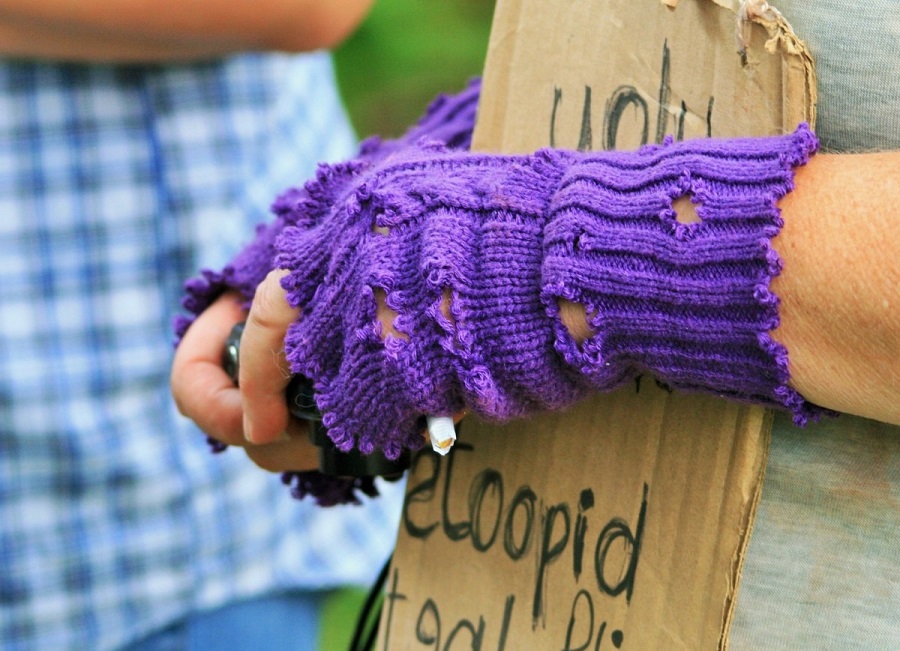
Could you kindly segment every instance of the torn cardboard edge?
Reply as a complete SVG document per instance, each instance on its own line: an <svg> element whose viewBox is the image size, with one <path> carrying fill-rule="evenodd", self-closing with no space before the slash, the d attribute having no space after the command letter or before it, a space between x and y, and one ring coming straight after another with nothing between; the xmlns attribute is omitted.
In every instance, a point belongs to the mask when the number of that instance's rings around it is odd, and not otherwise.
<svg viewBox="0 0 900 651"><path fill-rule="evenodd" d="M756 476L749 488L750 492L749 507L740 526L739 543L733 556L732 573L734 580L729 586L724 603L724 618L722 624L722 632L717 645L718 651L726 651L729 643L729 634L737 603L737 598L748 547L762 494L771 436L774 413L766 409L763 414L764 421L759 429L759 441L749 441L750 446L759 450L762 455L751 464L751 469L745 476Z"/></svg>
<svg viewBox="0 0 900 651"><path fill-rule="evenodd" d="M621 137L614 143L607 136L611 126L605 122L604 105L616 101L629 110L641 106L649 114L651 125L649 142L661 142L661 133L676 134L684 126L685 137L760 135L791 132L802 121L816 128L816 70L808 49L786 20L771 4L742 23L747 34L739 37L738 2L707 0L701 4L721 8L722 20L710 19L711 10L696 11L697 0L681 1L673 11L661 1L642 0L641 11L645 16L651 6L660 9L656 18L647 21L647 37L659 48L654 53L645 41L633 40L637 47L618 48L604 44L616 42L621 19L616 1L589 15L587 8L598 4L562 2L543 11L544 22L539 26L533 12L525 12L525 3L512 0L500 1L497 5L485 73L485 84L472 148L494 150L485 141L498 135L509 151L524 153L547 145L575 149L623 148ZM665 22L677 24L673 17L700 13L703 23L701 33L714 29L723 31L714 49L707 41L679 45L659 39ZM671 70L690 68L698 87L719 86L706 99L682 82L682 96L662 94L665 72L659 68L664 45L671 49ZM759 79L767 78L778 67L779 91L762 103ZM561 125L573 125L566 137L547 138L553 112L558 133ZM591 42L573 30L582 22L598 34ZM604 87L604 74L609 68L621 72L610 88ZM530 67L528 85L510 68ZM559 80L581 78L585 87L567 86ZM593 91L582 111L577 94ZM578 123L589 111L593 113L593 124ZM631 96L612 96L623 88L634 92ZM541 27L544 31L536 42L527 42ZM690 41L694 33L677 34L681 41ZM722 102L733 103L735 111L722 110ZM589 51L600 44L602 58ZM633 138L627 149L641 144L640 138ZM712 74L722 76L718 83L705 77ZM741 54L740 38L750 48ZM573 33L563 37L558 33L566 28ZM556 71L561 67L572 68L561 75ZM562 100L557 103L553 92L561 94ZM568 14L578 14L565 25ZM547 23L556 26L556 31L546 29ZM665 122L656 116L666 114Z"/></svg>

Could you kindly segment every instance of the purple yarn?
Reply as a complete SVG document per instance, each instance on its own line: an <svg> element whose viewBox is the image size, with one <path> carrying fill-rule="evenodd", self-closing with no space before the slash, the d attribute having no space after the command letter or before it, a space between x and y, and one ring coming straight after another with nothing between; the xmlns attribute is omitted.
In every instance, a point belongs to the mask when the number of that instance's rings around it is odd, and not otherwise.
<svg viewBox="0 0 900 651"><path fill-rule="evenodd" d="M329 197L316 195L321 184L315 181L302 188L290 188L276 198L271 207L275 219L271 223L257 227L256 238L221 271L203 269L200 276L185 282L182 305L188 314L176 316L173 323L176 347L195 319L223 293L231 289L238 291L248 308L258 285L275 266L275 240L287 226L311 226L309 207L327 201ZM440 95L431 103L422 119L401 138L385 142L375 136L362 142L357 162L365 161L372 165L424 137L437 140L452 148L469 148L481 89L480 79L473 79L463 91L455 95ZM291 487L292 494L299 499L310 496L321 506L351 503L359 504L358 492L373 498L378 492L371 478L355 478L333 477L312 471L283 473L282 481ZM228 446L212 438L207 438L212 453L222 453Z"/></svg>
<svg viewBox="0 0 900 651"><path fill-rule="evenodd" d="M779 137L725 140L697 140L646 147L636 152L584 153L547 149L528 156L470 154L427 141L395 152L378 164L363 160L321 168L316 180L307 185L306 223L285 228L278 240L276 266L290 270L283 282L291 305L303 307L303 317L290 327L284 346L293 371L313 379L324 423L339 449L382 450L393 459L406 447L419 448L424 414L450 415L466 408L488 419L505 420L571 404L591 391L610 390L645 372L672 388L702 391L790 410L800 424L820 412L788 386L787 352L768 335L778 324L777 299L768 288L781 263L770 242L783 225L775 202L793 188L793 168L806 162L819 143L803 125L795 133ZM557 302L561 297L586 305L594 335L579 347L560 322ZM376 289L385 291L388 306L398 313L394 327L409 338L383 340L376 316ZM700 224L678 223L672 202L685 194L697 204ZM450 290L452 321L440 313L444 290Z"/></svg>
<svg viewBox="0 0 900 651"><path fill-rule="evenodd" d="M550 208L554 215L545 232L542 299L555 326L555 348L566 361L581 372L595 390L612 388L622 381L647 371L672 389L707 392L791 411L799 425L823 413L790 388L787 351L769 335L779 324L777 297L769 289L771 280L781 272L781 260L770 243L783 224L776 202L793 188L793 168L805 164L819 146L814 134L804 124L792 135L775 138L720 141L706 140L643 149L637 166L628 155L613 154L578 161L568 167ZM578 347L559 322L557 305L560 298L585 305L594 335ZM671 201L686 195L695 203L700 223L684 225L677 220ZM635 173L639 167L641 178L636 185Z"/></svg>
<svg viewBox="0 0 900 651"><path fill-rule="evenodd" d="M244 297L248 308L257 287L274 267L275 250L274 241L286 226L308 224L307 207L327 201L327 197L308 196L308 192L316 192L320 184L311 183L301 188L289 188L275 199L271 207L275 218L271 223L257 226L256 237L221 271L203 269L200 277L189 279L184 285L184 296L181 303L187 314L176 316L173 323L176 347L195 319L224 292L234 288ZM448 147L468 149L471 142L481 85L479 78L470 81L465 90L455 95L441 94L433 101L417 124L399 139L384 141L377 137L371 137L362 143L356 163L365 161L370 164L380 161L425 137L445 143Z"/></svg>
<svg viewBox="0 0 900 651"><path fill-rule="evenodd" d="M354 504L358 505L362 503L357 495L357 491L369 497L377 497L379 493L372 477L349 478L328 476L316 471L282 473L281 479L283 484L290 487L292 496L297 499L303 499L308 496L315 499L317 506L327 507L345 504Z"/></svg>

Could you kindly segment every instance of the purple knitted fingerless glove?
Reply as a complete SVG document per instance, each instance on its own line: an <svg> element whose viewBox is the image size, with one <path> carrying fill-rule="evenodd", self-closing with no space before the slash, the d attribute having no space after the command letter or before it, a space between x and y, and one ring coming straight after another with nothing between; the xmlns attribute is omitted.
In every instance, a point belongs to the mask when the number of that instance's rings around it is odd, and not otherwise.
<svg viewBox="0 0 900 651"><path fill-rule="evenodd" d="M302 217L284 229L277 243L277 266L291 271L283 280L290 304L302 308L302 316L290 329L284 345L293 371L313 379L324 424L339 448L383 449L389 458L421 445L425 415L450 415L467 408L489 419L506 419L570 405L591 391L612 389L645 372L672 388L703 391L790 410L801 423L818 411L788 386L787 352L768 335L778 325L777 300L768 287L781 265L770 243L782 224L776 202L793 188L793 168L805 163L818 146L815 136L803 125L795 133L780 137L728 140L697 140L646 147L636 152L582 153L548 149L529 156L477 155L425 143L395 152L378 163L362 160L320 169L317 179L307 185ZM593 336L579 346L558 319L560 298L584 304ZM384 338L375 310L380 292L397 315L393 325L402 336ZM696 203L700 223L683 225L676 218L672 201L686 194ZM449 318L441 311L444 294L450 295Z"/></svg>
<svg viewBox="0 0 900 651"><path fill-rule="evenodd" d="M188 314L176 316L173 324L176 347L195 319L223 293L231 289L238 291L249 307L257 287L275 266L275 241L287 226L307 223L306 204L327 201L327 197L312 198L307 192L316 193L319 184L313 183L306 187L289 189L274 201L272 208L275 218L271 223L257 227L256 238L221 271L204 269L199 277L185 282L182 304ZM431 104L422 118L402 138L386 141L374 136L362 142L356 162L373 165L424 137L441 142L449 148L467 149L470 145L481 87L480 79L473 79L463 91L454 95L440 95ZM321 507L345 503L359 503L357 493L373 496L378 494L371 478L342 478L311 471L283 473L282 480L297 498L313 497ZM211 438L207 440L214 452L223 452L227 446Z"/></svg>

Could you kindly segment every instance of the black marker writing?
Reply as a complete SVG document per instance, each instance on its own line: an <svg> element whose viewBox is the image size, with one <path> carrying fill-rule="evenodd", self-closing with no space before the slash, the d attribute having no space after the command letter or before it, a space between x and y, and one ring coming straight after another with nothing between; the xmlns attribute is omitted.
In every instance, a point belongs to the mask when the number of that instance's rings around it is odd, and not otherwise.
<svg viewBox="0 0 900 651"><path fill-rule="evenodd" d="M530 549L535 515L536 494L527 486L523 486L518 489L511 503L504 526L504 549L511 560L518 560ZM520 507L524 509L524 526L521 536L521 542L517 543L515 539L516 521Z"/></svg>
<svg viewBox="0 0 900 651"><path fill-rule="evenodd" d="M587 530L587 518L584 513L594 506L594 495L592 489L583 489L580 495L573 540L573 574L576 581L579 579L582 569L584 545L584 541Z"/></svg>
<svg viewBox="0 0 900 651"><path fill-rule="evenodd" d="M406 495L403 511L403 519L405 528L410 535L416 538L426 539L437 527L439 523L435 522L424 526L418 526L413 522L410 512L413 504L430 502L433 498L438 478L440 459L436 454L417 454L413 457L409 474L413 474L417 471L418 465L426 460L431 462L432 472L424 481L409 489Z"/></svg>
<svg viewBox="0 0 900 651"><path fill-rule="evenodd" d="M591 644L593 640L593 651L601 651L608 621L600 621L595 636L594 632L595 622L595 613L593 599L588 591L583 589L578 591L573 602L566 633L565 645L561 651L586 651L591 648ZM610 641L616 649L620 649L624 641L624 633L618 629L614 629L610 635ZM579 646L572 646L577 640L583 640Z"/></svg>
<svg viewBox="0 0 900 651"><path fill-rule="evenodd" d="M389 647L389 639L393 616L395 601L402 601L407 599L406 595L400 594L397 589L398 583L398 570L394 568L390 589L385 596L388 605L388 609L386 623L386 630L384 636L384 650L387 651Z"/></svg>
<svg viewBox="0 0 900 651"><path fill-rule="evenodd" d="M469 501L470 527L473 547L478 551L485 551L491 547L499 531L501 522L503 501L503 481L498 471L489 468L481 471L474 479L470 487ZM490 534L486 540L482 537L482 520L480 516L483 510L484 501L486 493L495 496L495 509L496 514Z"/></svg>
<svg viewBox="0 0 900 651"><path fill-rule="evenodd" d="M643 487L643 496L635 532L633 533L625 522L619 518L612 519L601 532L595 550L595 572L599 588L609 596L616 596L624 590L626 595L626 600L630 602L634 587L634 580L638 562L647 507L647 501L648 487L646 482ZM628 546L628 554L629 558L626 570L617 583L612 585L607 581L605 568L608 553L613 542L620 539Z"/></svg>
<svg viewBox="0 0 900 651"><path fill-rule="evenodd" d="M611 517L600 529L592 529L590 519L596 508L594 491L589 487L579 491L575 509L566 501L544 505L530 485L519 485L507 505L507 490L503 475L498 469L483 468L469 479L467 500L461 504L457 465L464 462L474 449L471 444L457 442L453 452L446 457L425 453L429 460L424 477L411 481L401 520L409 537L425 540L439 529L450 542L470 540L473 551L486 554L500 541L504 555L515 563L529 555L535 563L532 599L532 628L536 628L547 616L549 570L572 548L571 577L578 584L583 573L585 558L593 562L593 578L600 592L610 597L624 595L629 604L634 591L646 518L649 487L644 483L641 504L637 519L630 524L623 517ZM421 616L420 634L426 639L437 638L439 622L434 613L427 609ZM413 512L427 503L440 503L440 519L415 517ZM418 455L414 460L414 471L425 462Z"/></svg>
<svg viewBox="0 0 900 651"><path fill-rule="evenodd" d="M532 611L533 623L535 628L544 611L544 596L547 567L558 559L568 543L570 532L570 517L568 504L562 503L548 508L542 517L542 531L540 551L539 551ZM554 542L554 532L557 516L561 516L562 527L561 532Z"/></svg>
<svg viewBox="0 0 900 651"><path fill-rule="evenodd" d="M424 603L417 619L415 632L417 641L424 644L434 644L436 650L440 648L441 627L440 616L435 602L429 597ZM426 615L430 616L431 622L431 628L427 627Z"/></svg>
<svg viewBox="0 0 900 651"><path fill-rule="evenodd" d="M603 117L602 146L605 150L617 149L620 130L628 111L632 111L639 136L639 145L650 143L650 111L647 100L633 84L622 84L614 89L606 100ZM672 101L673 89L671 85L671 56L667 41L664 41L660 66L660 80L657 96L658 107L653 142L662 143L669 131L670 105ZM593 148L592 106L593 86L585 85L583 94L581 122L576 148L580 151L586 151ZM558 147L557 124L558 111L565 98L562 88L554 86L550 119L549 142L551 147ZM674 117L675 140L683 140L685 136L685 120L690 110L685 101L681 100L679 113ZM710 96L706 109L706 135L711 138L714 98Z"/></svg>

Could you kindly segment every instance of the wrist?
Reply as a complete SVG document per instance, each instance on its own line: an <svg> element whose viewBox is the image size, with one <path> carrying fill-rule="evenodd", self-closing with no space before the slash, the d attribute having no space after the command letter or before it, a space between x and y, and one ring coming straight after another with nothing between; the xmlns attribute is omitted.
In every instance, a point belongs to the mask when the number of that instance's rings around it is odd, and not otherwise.
<svg viewBox="0 0 900 651"><path fill-rule="evenodd" d="M900 163L894 153L853 155L818 155L796 175L796 189L781 202L785 225L773 243L784 261L784 271L771 285L780 298L781 323L772 336L790 351L791 385L811 400L832 409L900 425L900 279L898 273L899 240L889 234L896 232L895 206L900 200L900 190L894 182L900 175Z"/></svg>

